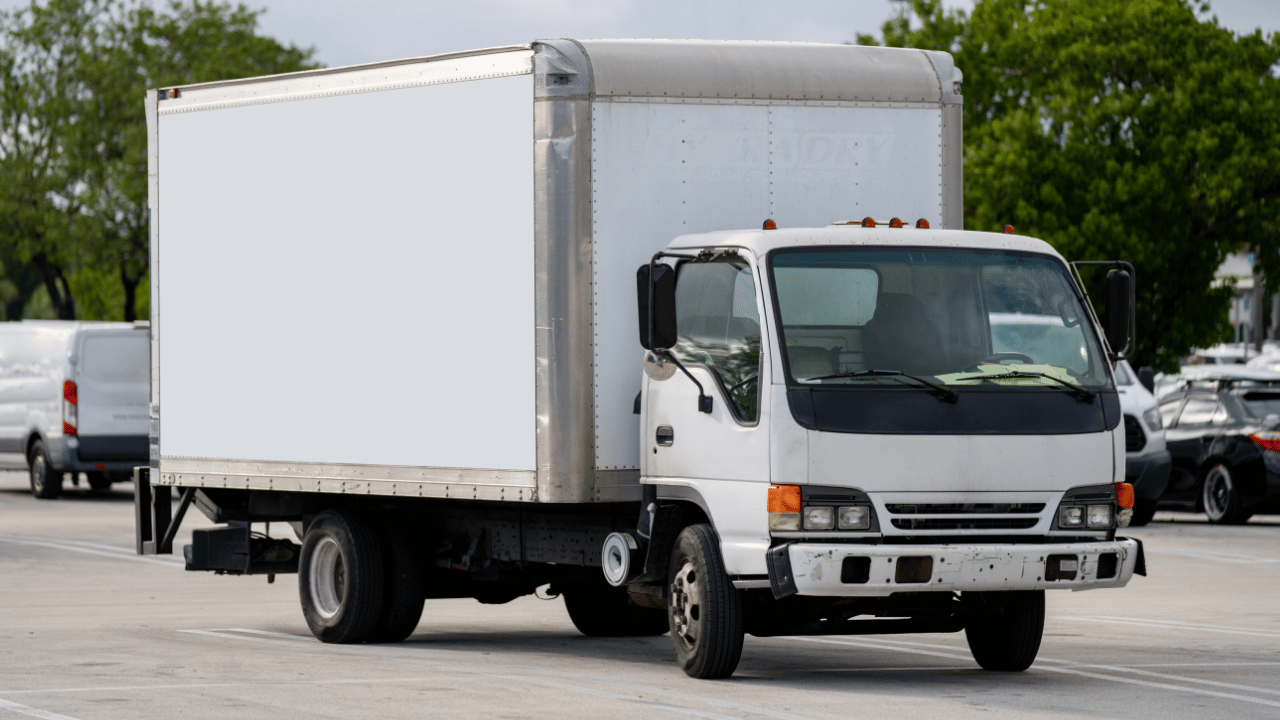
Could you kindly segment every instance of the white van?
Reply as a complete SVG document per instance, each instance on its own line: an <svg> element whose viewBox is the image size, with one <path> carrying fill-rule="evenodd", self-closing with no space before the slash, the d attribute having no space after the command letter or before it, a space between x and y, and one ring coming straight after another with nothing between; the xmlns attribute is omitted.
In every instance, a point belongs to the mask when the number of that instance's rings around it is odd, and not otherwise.
<svg viewBox="0 0 1280 720"><path fill-rule="evenodd" d="M85 472L91 489L107 489L112 482L130 479L132 468L149 463L149 323L50 321L0 322L0 469L29 469L32 494L39 498L55 498L60 494L65 472L78 482L79 472Z"/></svg>
<svg viewBox="0 0 1280 720"><path fill-rule="evenodd" d="M1128 362L1122 360L1113 368L1124 419L1126 450L1126 481L1134 487L1135 503L1131 526L1141 526L1150 522L1156 510L1156 504L1167 486L1171 468L1171 456L1166 446L1165 432L1155 396L1136 380L1137 376Z"/></svg>

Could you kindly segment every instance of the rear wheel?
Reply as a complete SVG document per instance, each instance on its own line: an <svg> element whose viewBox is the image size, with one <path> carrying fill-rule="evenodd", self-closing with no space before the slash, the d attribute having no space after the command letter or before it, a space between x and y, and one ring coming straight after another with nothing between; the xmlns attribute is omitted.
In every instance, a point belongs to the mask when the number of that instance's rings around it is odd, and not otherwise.
<svg viewBox="0 0 1280 720"><path fill-rule="evenodd" d="M1252 514L1243 509L1240 495L1233 480L1231 470L1224 464L1217 464L1207 471L1202 487L1202 505L1210 522L1224 524L1238 524L1246 522Z"/></svg>
<svg viewBox="0 0 1280 720"><path fill-rule="evenodd" d="M112 479L108 474L101 472L90 472L86 474L90 488L95 491L102 491L109 490L112 484Z"/></svg>
<svg viewBox="0 0 1280 720"><path fill-rule="evenodd" d="M377 538L371 529L357 518L342 511L328 510L318 515L307 529L300 554L299 569L299 594L305 618L314 636L326 643L356 643L368 639L377 625L383 605L384 581L383 563Z"/></svg>
<svg viewBox="0 0 1280 720"><path fill-rule="evenodd" d="M965 627L966 638L974 658L983 669L990 671L1018 672L1027 669L1035 661L1042 638L1045 614L1044 590L1036 591L1020 591L965 593L964 597L970 614Z"/></svg>
<svg viewBox="0 0 1280 720"><path fill-rule="evenodd" d="M38 439L33 443L28 457L29 463L29 476L31 492L36 498L45 499L57 498L62 491L63 479L63 473L56 471L50 466L44 444L42 440Z"/></svg>
<svg viewBox="0 0 1280 720"><path fill-rule="evenodd" d="M1157 502L1153 500L1136 499L1134 504L1132 517L1129 524L1131 527L1144 526L1150 523L1153 518L1157 508Z"/></svg>
<svg viewBox="0 0 1280 720"><path fill-rule="evenodd" d="M595 637L656 636L668 632L669 624L665 610L641 607L632 602L625 587L613 587L602 576L594 579L580 582L565 587L562 592L567 612L576 628L584 635Z"/></svg>
<svg viewBox="0 0 1280 720"><path fill-rule="evenodd" d="M422 574L415 557L403 534L393 530L382 533L381 539L384 576L382 607L374 627L367 638L367 642L388 643L400 642L411 635L420 621L424 605L424 591L422 585Z"/></svg>
<svg viewBox="0 0 1280 720"><path fill-rule="evenodd" d="M678 663L689 676L701 679L730 677L740 660L744 638L744 607L741 593L734 588L725 571L716 536L709 524L699 524L685 528L677 537L670 564L668 603L670 630Z"/></svg>

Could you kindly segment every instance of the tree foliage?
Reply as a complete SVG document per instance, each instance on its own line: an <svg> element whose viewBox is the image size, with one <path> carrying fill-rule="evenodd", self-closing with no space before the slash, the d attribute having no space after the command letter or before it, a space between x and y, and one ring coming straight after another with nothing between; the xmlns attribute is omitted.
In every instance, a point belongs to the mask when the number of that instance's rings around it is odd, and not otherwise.
<svg viewBox="0 0 1280 720"><path fill-rule="evenodd" d="M312 50L282 44L256 32L260 11L218 2L174 2L159 10L144 2L113 0L37 0L24 9L0 16L0 252L38 267L55 314L62 318L116 317L131 321L141 314L137 303L148 266L147 181L147 134L143 100L148 89L317 68ZM119 297L119 312L109 311L102 299ZM76 292L93 294L77 309ZM119 291L103 280L110 274L118 278ZM70 279L76 272L85 275L77 282Z"/></svg>
<svg viewBox="0 0 1280 720"><path fill-rule="evenodd" d="M965 75L965 218L969 229L995 229L1006 223L1047 241L1069 259L1129 259L1137 268L1137 315L1136 362L1170 370L1191 347L1211 344L1225 336L1230 288L1214 287L1213 274L1229 252L1253 249L1273 292L1280 284L1280 132L1280 36L1238 35L1196 15L1209 13L1208 5L1179 0L984 0L969 14L943 9L939 0L912 0L913 23L904 12L884 25L884 44L951 51Z"/></svg>

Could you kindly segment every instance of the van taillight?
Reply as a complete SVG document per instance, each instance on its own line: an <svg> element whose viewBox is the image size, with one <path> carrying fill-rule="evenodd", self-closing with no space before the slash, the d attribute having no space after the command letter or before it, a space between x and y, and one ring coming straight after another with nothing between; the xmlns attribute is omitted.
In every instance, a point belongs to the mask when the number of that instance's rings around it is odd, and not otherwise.
<svg viewBox="0 0 1280 720"><path fill-rule="evenodd" d="M78 396L77 387L74 382L69 380L64 382L63 387L63 416L64 424L63 431L65 435L76 435L78 420L77 414Z"/></svg>

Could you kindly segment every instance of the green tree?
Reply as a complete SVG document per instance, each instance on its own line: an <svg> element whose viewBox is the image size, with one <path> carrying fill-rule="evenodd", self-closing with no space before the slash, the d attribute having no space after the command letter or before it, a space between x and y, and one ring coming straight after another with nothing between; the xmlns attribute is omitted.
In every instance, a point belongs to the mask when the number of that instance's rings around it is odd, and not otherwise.
<svg viewBox="0 0 1280 720"><path fill-rule="evenodd" d="M912 0L913 24L903 14L883 26L885 44L952 51L965 75L965 185L966 227L993 230L1006 223L1049 242L1070 259L1122 258L1134 263L1138 274L1136 362L1170 370L1192 346L1212 344L1226 335L1229 289L1213 287L1213 274L1228 252L1254 249L1273 292L1280 283L1280 82L1275 75L1280 56L1280 35L1236 35L1196 15L1209 12L1209 5L1170 0L985 0L971 14L943 9L937 0Z"/></svg>
<svg viewBox="0 0 1280 720"><path fill-rule="evenodd" d="M13 220L0 226L0 250L14 247L19 257L40 267L50 299L59 317L76 317L75 294L85 294L82 317L135 319L147 311L137 303L150 297L143 286L149 264L147 138L143 99L148 89L317 68L313 49L283 44L258 34L259 10L218 2L173 2L161 11L144 2L109 0L50 0L4 16L0 39L0 71L4 76L3 115L16 118L0 126L0 143L13 136L15 152L0 144L0 183L11 175L24 179L23 192L0 189L0 212ZM106 268L118 278L118 290L104 282ZM28 208L24 214L5 213L11 205ZM119 312L107 310L108 299L120 303ZM85 277L69 281L70 267Z"/></svg>

